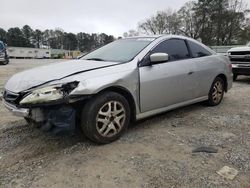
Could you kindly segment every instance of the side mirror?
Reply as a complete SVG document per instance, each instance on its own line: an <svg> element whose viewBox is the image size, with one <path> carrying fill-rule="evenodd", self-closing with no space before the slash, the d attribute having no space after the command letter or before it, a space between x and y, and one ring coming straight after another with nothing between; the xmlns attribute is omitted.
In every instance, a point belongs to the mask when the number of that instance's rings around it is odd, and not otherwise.
<svg viewBox="0 0 250 188"><path fill-rule="evenodd" d="M155 53L151 55L150 56L150 61L152 64L156 63L167 62L169 59L169 55L166 53Z"/></svg>

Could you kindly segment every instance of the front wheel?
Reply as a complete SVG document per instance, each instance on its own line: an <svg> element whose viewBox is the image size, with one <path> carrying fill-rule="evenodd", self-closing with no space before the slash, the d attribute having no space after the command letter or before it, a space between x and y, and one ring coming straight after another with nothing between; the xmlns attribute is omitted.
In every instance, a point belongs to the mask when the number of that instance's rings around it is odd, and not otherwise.
<svg viewBox="0 0 250 188"><path fill-rule="evenodd" d="M220 104L224 96L225 89L225 85L224 80L219 77L217 77L214 81L210 89L209 96L208 96L209 98L207 102L208 105L211 106L216 106Z"/></svg>
<svg viewBox="0 0 250 188"><path fill-rule="evenodd" d="M99 144L106 144L114 141L120 137L127 128L130 121L130 108L128 103L126 99L121 95L117 93L113 92L106 92L99 95L90 100L84 107L82 113L81 117L82 121L81 122L81 126L86 137L95 142Z"/></svg>

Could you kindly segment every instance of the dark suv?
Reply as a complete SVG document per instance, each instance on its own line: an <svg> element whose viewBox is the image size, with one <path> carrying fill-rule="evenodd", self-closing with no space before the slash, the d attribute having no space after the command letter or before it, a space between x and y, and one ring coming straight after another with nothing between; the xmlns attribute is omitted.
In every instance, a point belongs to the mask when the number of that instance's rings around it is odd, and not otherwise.
<svg viewBox="0 0 250 188"><path fill-rule="evenodd" d="M0 64L1 64L5 65L9 63L9 59L7 53L6 47L4 43L1 41L0 42Z"/></svg>

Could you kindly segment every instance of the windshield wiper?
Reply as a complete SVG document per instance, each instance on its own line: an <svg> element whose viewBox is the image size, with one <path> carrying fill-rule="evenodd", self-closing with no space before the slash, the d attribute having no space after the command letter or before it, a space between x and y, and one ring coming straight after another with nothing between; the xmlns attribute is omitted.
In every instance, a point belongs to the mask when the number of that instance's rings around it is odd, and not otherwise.
<svg viewBox="0 0 250 188"><path fill-rule="evenodd" d="M90 59L85 59L87 60L100 61L106 61L100 58L88 58Z"/></svg>

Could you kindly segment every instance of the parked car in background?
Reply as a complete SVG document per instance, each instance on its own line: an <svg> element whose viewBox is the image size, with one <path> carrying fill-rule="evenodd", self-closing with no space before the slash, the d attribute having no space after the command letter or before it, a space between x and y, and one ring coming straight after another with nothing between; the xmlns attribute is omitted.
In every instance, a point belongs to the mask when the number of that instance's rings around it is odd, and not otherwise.
<svg viewBox="0 0 250 188"><path fill-rule="evenodd" d="M101 144L112 142L121 136L131 122L180 107L203 101L206 101L208 105L215 106L220 104L224 95L232 86L232 67L227 57L219 55L204 45L192 39L180 36L166 35L168 36L153 36L129 38L115 41L88 54L77 60L59 63L29 70L14 75L6 84L3 99L5 106L16 115L24 117L30 123L34 123L41 126L43 130L57 132L61 129L75 127L76 120L81 120L80 125L85 135L93 141Z"/></svg>
<svg viewBox="0 0 250 188"><path fill-rule="evenodd" d="M243 75L250 76L250 42L247 46L243 47L239 47L233 48L228 51L228 56L232 63L233 73L233 79L236 80L238 76L239 75Z"/></svg>
<svg viewBox="0 0 250 188"><path fill-rule="evenodd" d="M7 53L6 47L4 43L1 41L0 42L0 64L1 64L5 65L9 63L9 59Z"/></svg>

